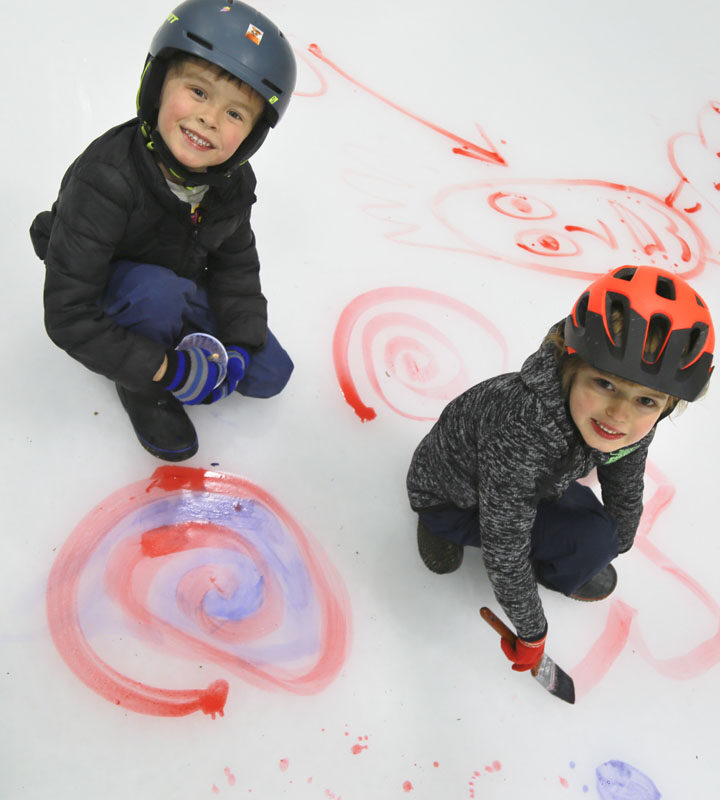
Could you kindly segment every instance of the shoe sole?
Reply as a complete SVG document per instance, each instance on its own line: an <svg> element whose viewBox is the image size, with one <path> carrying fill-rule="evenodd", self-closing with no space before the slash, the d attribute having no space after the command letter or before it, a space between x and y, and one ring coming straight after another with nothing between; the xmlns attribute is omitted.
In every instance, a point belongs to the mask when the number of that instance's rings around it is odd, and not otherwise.
<svg viewBox="0 0 720 800"><path fill-rule="evenodd" d="M135 426L125 403L124 394L120 386L116 383L116 390L122 405L127 415L137 439L143 448L152 455L162 460L175 463L189 459L196 454L199 448L199 443L196 437L192 445L182 450L164 450L153 445L144 439Z"/></svg>
<svg viewBox="0 0 720 800"><path fill-rule="evenodd" d="M617 586L618 580L617 572L613 569L613 573L614 581L611 587L603 594L590 597L585 597L575 594L569 594L570 598L580 602L595 602L603 600L610 596L613 593Z"/></svg>
<svg viewBox="0 0 720 800"><path fill-rule="evenodd" d="M171 462L178 462L186 460L190 458L197 453L199 446L198 440L190 447L180 451L168 451L157 448L145 441L133 426L136 437L143 448L154 456L163 460Z"/></svg>

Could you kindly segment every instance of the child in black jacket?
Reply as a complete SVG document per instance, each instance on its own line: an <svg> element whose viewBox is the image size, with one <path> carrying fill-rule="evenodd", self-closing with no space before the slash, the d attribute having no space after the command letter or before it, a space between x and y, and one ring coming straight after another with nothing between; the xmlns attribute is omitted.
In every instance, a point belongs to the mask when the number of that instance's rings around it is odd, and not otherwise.
<svg viewBox="0 0 720 800"><path fill-rule="evenodd" d="M515 648L502 641L503 651L519 670L530 669L540 662L548 629L536 583L581 600L599 600L614 590L618 578L611 561L632 546L642 511L643 479L647 451L658 421L673 410L679 400L695 401L709 381L714 343L712 319L702 300L682 278L653 267L626 267L615 269L592 284L578 300L570 316L552 328L539 350L527 359L518 373L502 375L477 384L450 403L415 452L406 481L411 505L418 514L418 547L425 564L436 573L451 572L460 566L464 545L480 546L492 589L519 634ZM603 502L576 481L597 467Z"/></svg>
<svg viewBox="0 0 720 800"><path fill-rule="evenodd" d="M259 281L259 263L249 219L256 181L248 161L286 110L296 81L295 57L285 37L271 21L244 3L219 4L210 0L186 0L170 14L152 41L138 92L138 117L110 130L93 142L68 169L52 209L38 215L30 228L34 249L47 265L44 295L46 329L53 341L90 369L112 379L141 444L157 457L176 462L191 457L199 448L195 431L182 405L214 402L236 391L255 397L268 397L280 392L289 379L293 362L268 329L266 303ZM214 353L200 345L177 351L177 342L190 332L205 332L220 339L228 355L225 379Z"/></svg>

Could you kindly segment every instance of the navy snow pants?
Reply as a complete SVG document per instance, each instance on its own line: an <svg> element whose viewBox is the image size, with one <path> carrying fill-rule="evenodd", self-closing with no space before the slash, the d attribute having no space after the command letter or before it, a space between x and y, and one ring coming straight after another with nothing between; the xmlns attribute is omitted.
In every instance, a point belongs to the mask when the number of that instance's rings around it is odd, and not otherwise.
<svg viewBox="0 0 720 800"><path fill-rule="evenodd" d="M569 595L612 561L618 554L617 524L591 490L576 482L572 482L560 500L542 500L538 503L536 520L532 529L530 558L538 575L544 582ZM482 546L479 529L478 509L449 508L419 512L419 517L424 526L434 534L463 546Z"/></svg>
<svg viewBox="0 0 720 800"><path fill-rule="evenodd" d="M174 347L186 333L203 332L218 336L216 322L210 310L206 290L194 281L177 275L171 270L157 265L117 260L104 294L102 304L103 309L119 326L131 330L169 347ZM293 369L293 362L269 329L265 347L252 354L247 371L236 390L245 396L267 398L278 394L287 384Z"/></svg>

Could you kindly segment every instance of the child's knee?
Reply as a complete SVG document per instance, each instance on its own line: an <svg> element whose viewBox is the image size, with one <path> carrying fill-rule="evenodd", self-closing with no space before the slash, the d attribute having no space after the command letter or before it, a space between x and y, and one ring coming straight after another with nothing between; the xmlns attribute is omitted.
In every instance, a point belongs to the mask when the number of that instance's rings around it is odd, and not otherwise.
<svg viewBox="0 0 720 800"><path fill-rule="evenodd" d="M272 397L280 393L286 386L294 369L294 365L288 354L283 350L275 355L271 364L251 361L251 365L247 375L240 383L237 389L242 395L264 399Z"/></svg>
<svg viewBox="0 0 720 800"><path fill-rule="evenodd" d="M170 345L179 337L183 324L183 319L190 297L197 290L193 281L175 274L172 270L158 265L123 261L116 262L103 299L103 309L119 325Z"/></svg>
<svg viewBox="0 0 720 800"><path fill-rule="evenodd" d="M618 525L612 516L604 509L598 509L587 515L586 525L582 536L578 541L578 548L583 550L587 557L592 559L602 566L606 565L618 555Z"/></svg>

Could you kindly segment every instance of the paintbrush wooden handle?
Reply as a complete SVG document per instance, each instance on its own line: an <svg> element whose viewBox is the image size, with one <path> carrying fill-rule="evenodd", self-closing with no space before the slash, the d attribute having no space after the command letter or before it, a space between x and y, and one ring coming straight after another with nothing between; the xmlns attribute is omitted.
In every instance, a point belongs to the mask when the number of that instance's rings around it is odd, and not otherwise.
<svg viewBox="0 0 720 800"><path fill-rule="evenodd" d="M505 640L513 646L515 646L517 635L506 625L487 607L482 607L480 610L481 617Z"/></svg>

